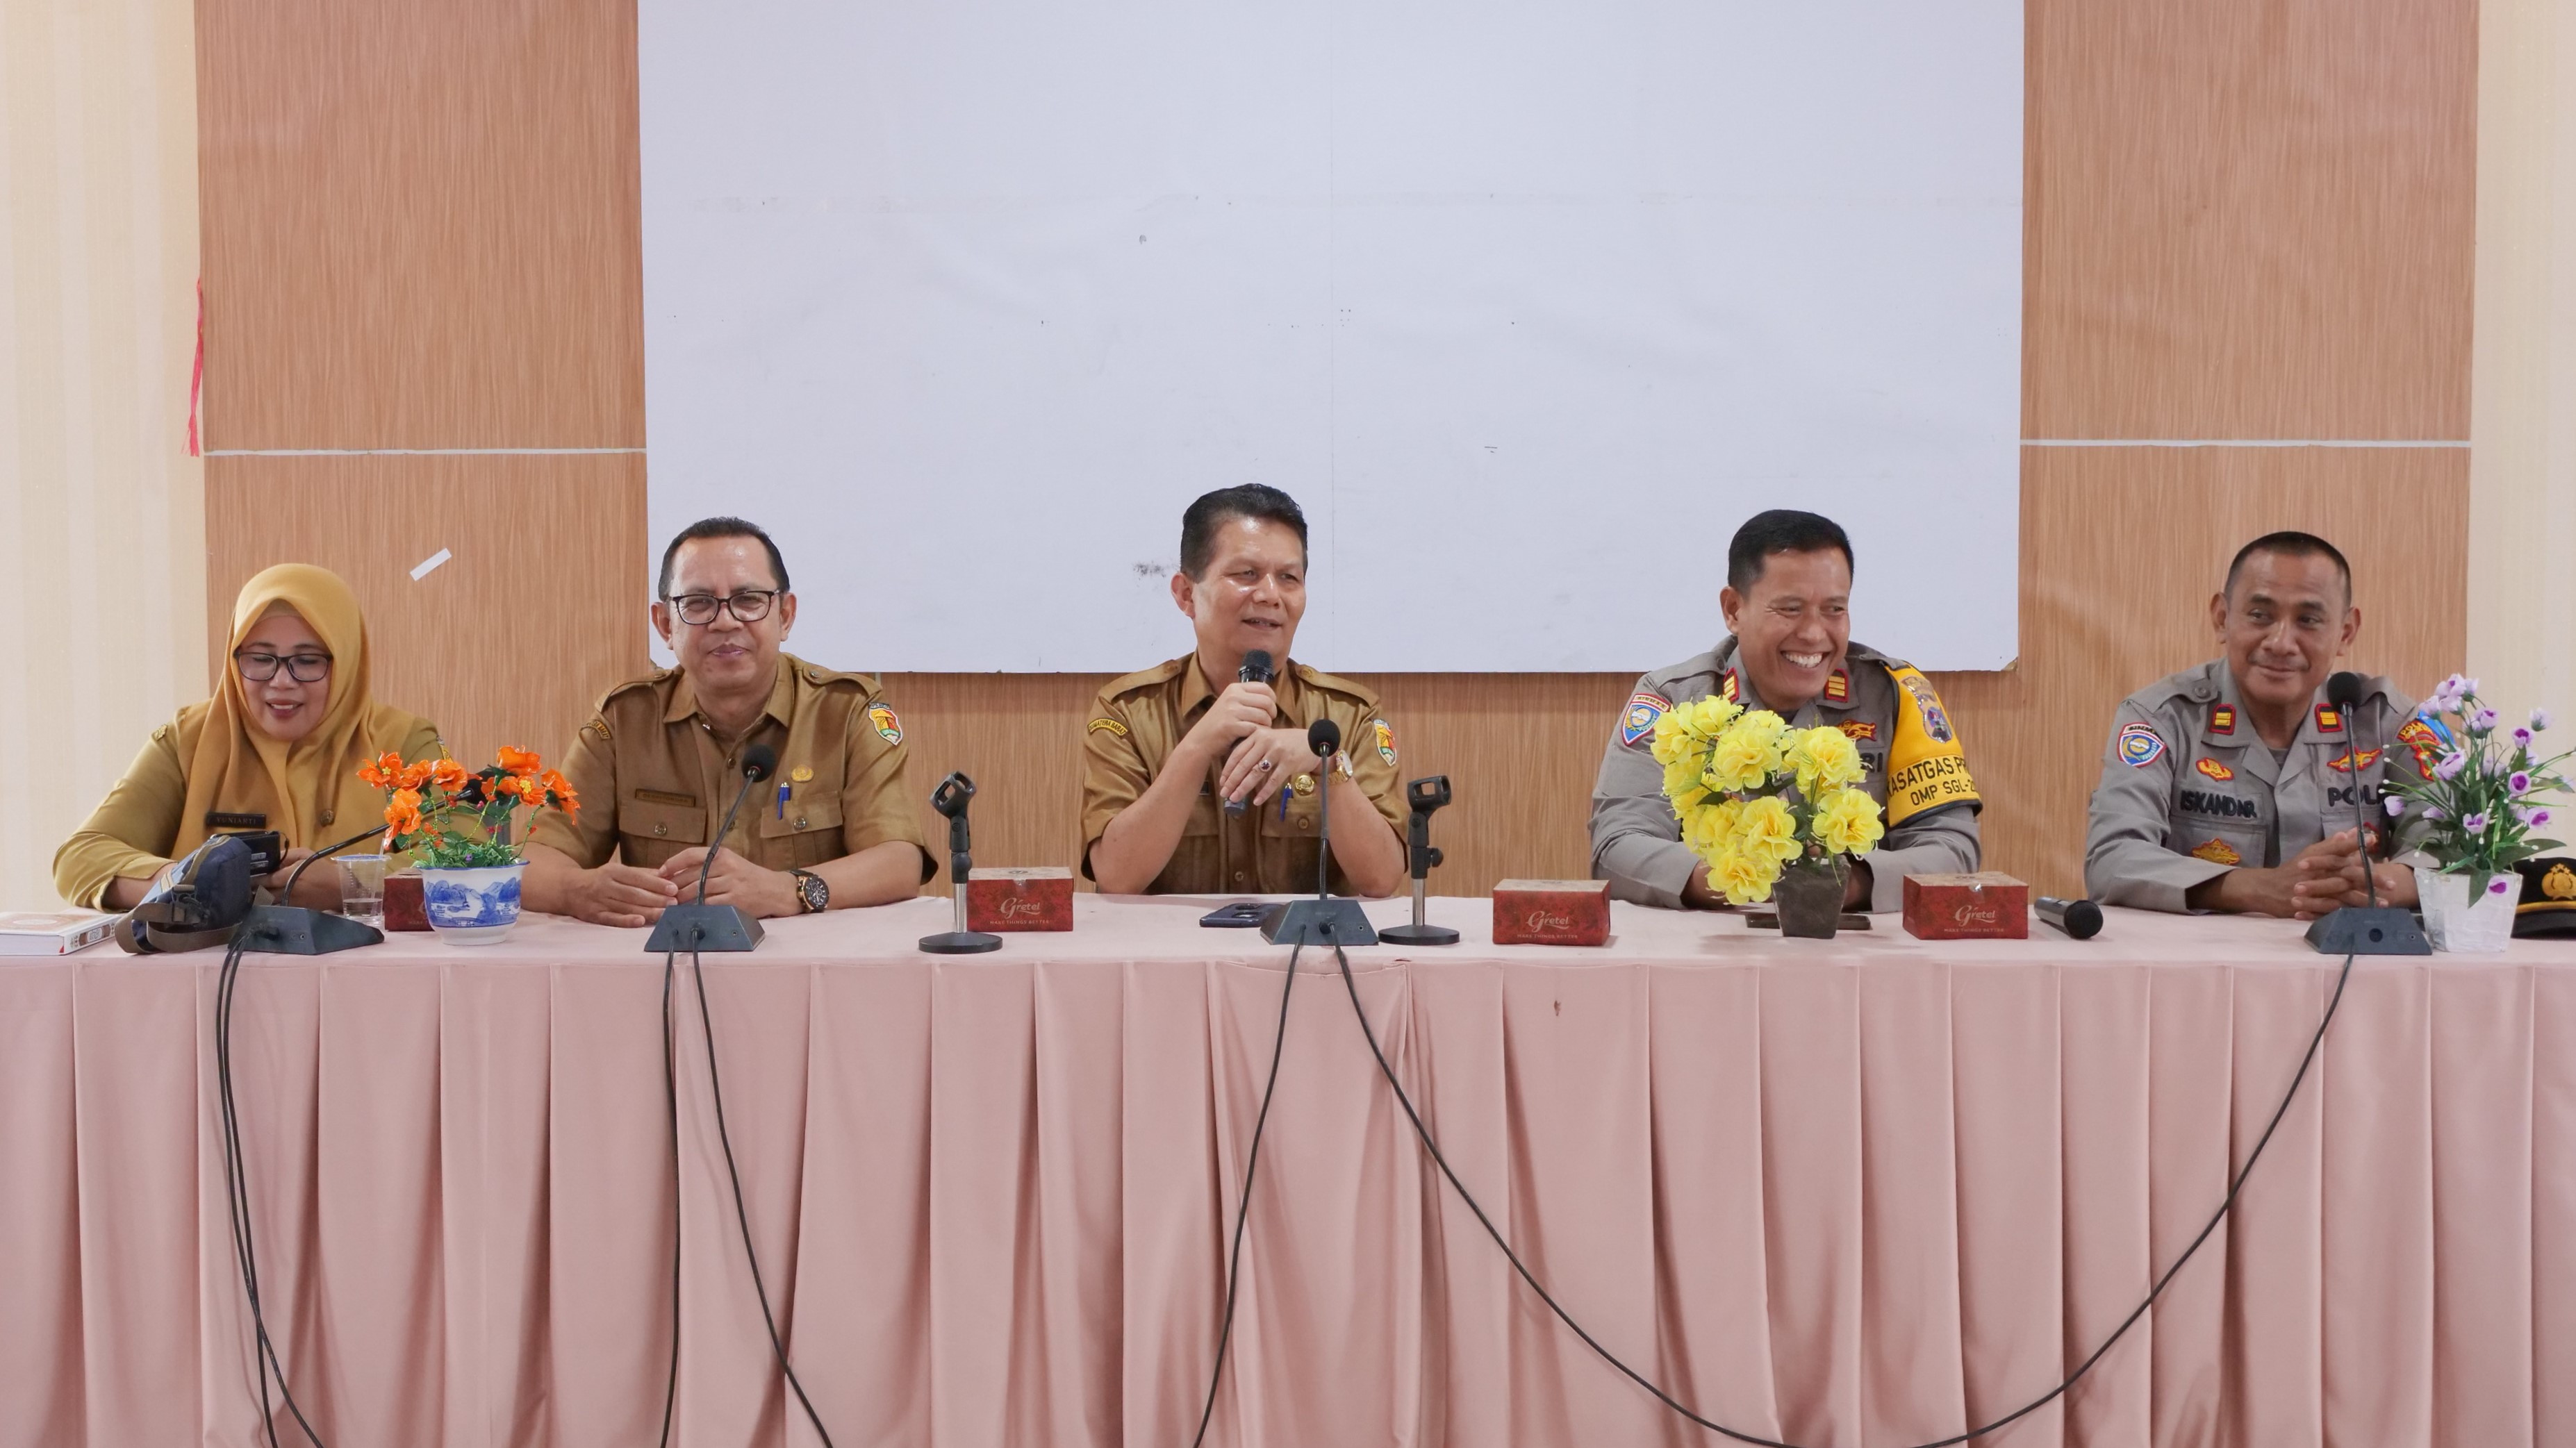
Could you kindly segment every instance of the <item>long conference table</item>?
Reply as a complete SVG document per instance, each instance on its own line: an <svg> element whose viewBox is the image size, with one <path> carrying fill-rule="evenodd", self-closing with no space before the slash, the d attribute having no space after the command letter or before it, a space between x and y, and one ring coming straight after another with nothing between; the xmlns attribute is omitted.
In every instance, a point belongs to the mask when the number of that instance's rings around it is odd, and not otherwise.
<svg viewBox="0 0 2576 1448"><path fill-rule="evenodd" d="M2039 1396L2096 1347L2207 1220L2290 1080L2336 978L2290 923L2113 912L2099 939L1920 943L1887 917L1832 942L1780 941L1731 917L1617 909L1605 948L1495 947L1486 900L1435 900L1460 945L1351 951L1358 999L1452 1165L1540 1277L1601 1342L1708 1416L1754 1436L1825 1448L1885 1448L1947 1437ZM1290 952L1195 922L1212 900L1081 898L1073 933L1011 935L997 954L932 958L913 943L948 922L943 900L773 922L759 951L704 963L727 1121L759 1259L799 1372L836 1445L1189 1445L1212 1361L1234 1214ZM533 916L499 946L457 949L418 935L327 958L250 957L238 991L234 1070L268 1322L301 1403L331 1445L653 1445L665 1400L674 1230L682 1290L675 1442L689 1446L818 1443L776 1373L738 1235L685 960L678 998L679 1187L667 1143L660 962L633 932ZM2505 955L2361 961L2311 1076L2225 1224L2075 1390L1984 1441L1995 1445L2576 1443L2576 944L2516 941ZM219 953L129 959L110 950L0 965L0 1448L265 1442L225 1194L212 1033ZM1267 1447L1714 1444L1595 1357L1545 1312L1430 1165L1370 1057L1330 952L1302 954L1242 1257L1230 1359L1209 1442Z"/></svg>

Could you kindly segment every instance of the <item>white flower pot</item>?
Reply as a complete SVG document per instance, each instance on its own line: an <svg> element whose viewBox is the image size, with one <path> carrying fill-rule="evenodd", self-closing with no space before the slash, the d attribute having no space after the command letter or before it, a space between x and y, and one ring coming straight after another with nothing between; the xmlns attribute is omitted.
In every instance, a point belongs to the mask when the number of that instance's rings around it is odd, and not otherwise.
<svg viewBox="0 0 2576 1448"><path fill-rule="evenodd" d="M509 934L520 915L522 864L460 869L420 867L425 911L431 927L441 942L459 945L484 945L498 942Z"/></svg>
<svg viewBox="0 0 2576 1448"><path fill-rule="evenodd" d="M2508 888L2499 893L2491 888L2474 899L2470 897L2471 875L2447 873L2419 866L2416 871L2420 903L2428 935L2435 950L2446 952L2502 952L2510 939L2516 916L2518 874L2507 870L2493 877L2506 882Z"/></svg>

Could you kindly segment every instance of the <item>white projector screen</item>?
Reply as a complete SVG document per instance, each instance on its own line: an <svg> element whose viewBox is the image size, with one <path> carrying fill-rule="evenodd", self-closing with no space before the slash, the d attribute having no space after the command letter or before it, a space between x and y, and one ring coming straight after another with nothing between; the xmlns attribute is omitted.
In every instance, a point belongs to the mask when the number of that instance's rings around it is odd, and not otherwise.
<svg viewBox="0 0 2576 1448"><path fill-rule="evenodd" d="M1854 636L1934 669L1999 668L2016 654L2023 26L2020 0L1632 0L1326 0L1313 4L641 0L640 54L650 519L656 543L700 515L739 513L775 532L803 609L790 647L829 666L874 671L1128 671L1189 648L1167 590L1184 504L1208 488L1257 480L1297 496L1313 527L1309 604L1296 656L1337 671L1636 670L1678 660L1717 640L1725 542L1746 515L1776 505L1827 512L1855 536Z"/></svg>

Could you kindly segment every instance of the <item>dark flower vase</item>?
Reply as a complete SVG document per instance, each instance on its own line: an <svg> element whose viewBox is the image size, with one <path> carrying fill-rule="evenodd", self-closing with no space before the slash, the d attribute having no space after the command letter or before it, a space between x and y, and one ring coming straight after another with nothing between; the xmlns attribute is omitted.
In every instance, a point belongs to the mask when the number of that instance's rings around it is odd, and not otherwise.
<svg viewBox="0 0 2576 1448"><path fill-rule="evenodd" d="M1836 936L1846 888L1845 870L1839 859L1823 864L1795 864L1785 869L1773 889L1773 899L1782 936L1829 940Z"/></svg>

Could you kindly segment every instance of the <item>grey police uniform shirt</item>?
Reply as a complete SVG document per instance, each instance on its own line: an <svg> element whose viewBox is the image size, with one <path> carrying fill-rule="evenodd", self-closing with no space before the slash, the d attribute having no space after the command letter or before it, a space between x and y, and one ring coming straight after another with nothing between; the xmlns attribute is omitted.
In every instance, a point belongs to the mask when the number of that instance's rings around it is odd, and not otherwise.
<svg viewBox="0 0 2576 1448"><path fill-rule="evenodd" d="M2086 860L2087 893L2101 903L2182 912L2187 890L2239 866L2277 867L2328 836L2354 827L2355 787L2360 788L2362 812L2375 828L2389 824L2380 795L2391 764L2425 778L2439 753L2437 737L2413 718L2416 706L2382 678L2370 678L2350 718L2316 695L2284 759L2277 760L2245 714L2232 672L2223 659L2173 675L2123 701L2113 720L2089 814Z"/></svg>
<svg viewBox="0 0 2576 1448"><path fill-rule="evenodd" d="M1907 875L1975 871L1981 859L1977 800L1945 709L1918 670L1854 643L1821 696L1788 719L1792 727L1838 726L1853 738L1868 772L1864 786L1883 807L1889 806L1889 760L1901 723L1932 757L1917 762L1920 783L1898 782L1899 791L1937 802L1888 809L1888 833L1866 859L1872 871L1871 912L1900 911ZM1683 886L1706 865L1680 841L1680 824L1662 791L1663 767L1651 756L1652 722L1664 709L1727 691L1729 675L1735 676L1733 697L1748 707L1763 707L1734 661L1738 641L1730 636L1716 649L1642 676L1608 739L1592 802L1590 832L1593 877L1607 880L1616 900L1681 909Z"/></svg>

